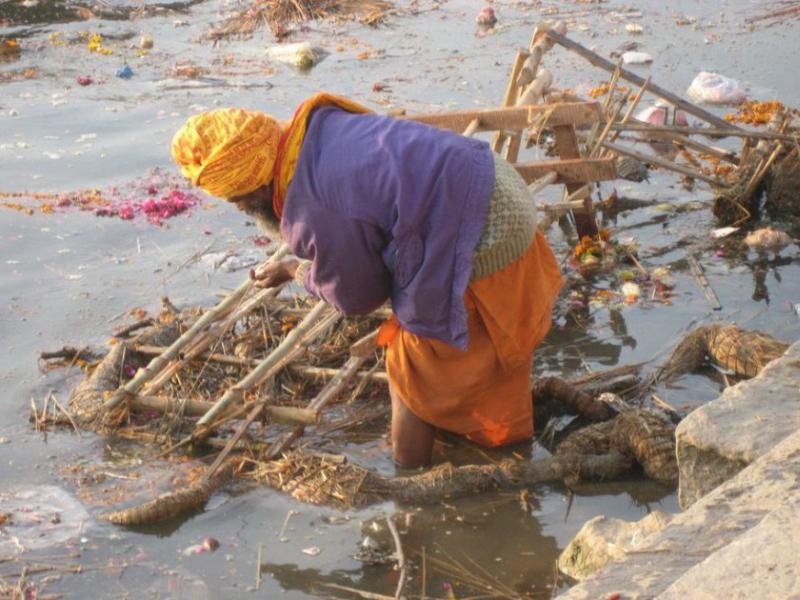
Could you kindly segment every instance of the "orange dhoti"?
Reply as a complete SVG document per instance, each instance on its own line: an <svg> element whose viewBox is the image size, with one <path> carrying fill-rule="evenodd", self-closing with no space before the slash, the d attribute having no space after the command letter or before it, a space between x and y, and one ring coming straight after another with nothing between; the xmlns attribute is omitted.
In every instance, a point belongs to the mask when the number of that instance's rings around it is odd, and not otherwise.
<svg viewBox="0 0 800 600"><path fill-rule="evenodd" d="M550 328L552 307L563 282L557 262L545 238L538 232L528 250L518 259L501 270L471 282L464 297L468 318L469 346L466 352L437 340L420 337L398 327L387 348L386 363L390 384L406 407L420 419L440 429L464 435L471 440L487 446L497 446L530 438L533 433L531 374L533 352Z"/></svg>

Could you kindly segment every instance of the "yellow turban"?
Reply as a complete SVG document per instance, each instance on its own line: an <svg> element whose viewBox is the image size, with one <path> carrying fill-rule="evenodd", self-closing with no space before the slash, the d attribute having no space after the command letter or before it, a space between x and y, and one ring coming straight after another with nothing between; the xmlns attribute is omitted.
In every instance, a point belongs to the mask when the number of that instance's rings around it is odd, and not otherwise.
<svg viewBox="0 0 800 600"><path fill-rule="evenodd" d="M191 116L175 135L172 142L172 155L184 175L210 195L226 199L247 194L272 181L275 162L282 126L268 114L238 109L220 109Z"/></svg>

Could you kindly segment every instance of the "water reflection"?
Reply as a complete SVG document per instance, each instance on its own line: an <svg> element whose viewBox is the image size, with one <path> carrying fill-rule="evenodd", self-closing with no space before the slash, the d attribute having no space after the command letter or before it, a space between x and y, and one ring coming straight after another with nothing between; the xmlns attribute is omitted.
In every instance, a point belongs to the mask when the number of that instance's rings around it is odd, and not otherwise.
<svg viewBox="0 0 800 600"><path fill-rule="evenodd" d="M395 517L408 567L406 595L426 594L441 598L446 585L451 585L457 597L501 592L504 596L549 596L549 590L541 582L553 580L553 566L559 550L555 537L544 535L536 513L540 510L533 494L512 492L442 502L431 506L410 508L397 513ZM357 569L337 569L327 572L314 568L303 568L288 563L264 563L261 572L267 573L286 590L298 590L311 594L332 593L331 584L353 588L380 594L394 595L398 579L398 574L392 561L386 564L366 565ZM394 545L385 525L385 518L381 516L363 522L362 539L369 538L371 544L393 551ZM421 586L424 561L425 589Z"/></svg>

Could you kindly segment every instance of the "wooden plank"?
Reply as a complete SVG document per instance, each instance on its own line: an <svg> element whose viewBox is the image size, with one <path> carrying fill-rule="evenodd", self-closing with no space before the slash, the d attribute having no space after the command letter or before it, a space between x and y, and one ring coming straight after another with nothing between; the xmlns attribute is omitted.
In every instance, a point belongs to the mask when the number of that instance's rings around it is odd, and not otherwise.
<svg viewBox="0 0 800 600"><path fill-rule="evenodd" d="M616 164L614 158L605 158L603 159L573 159L542 161L514 164L515 168L527 183L531 183L551 173L556 173L557 178L553 183L567 184L569 186L575 186L577 190L586 183L597 181L604 181L617 179Z"/></svg>
<svg viewBox="0 0 800 600"><path fill-rule="evenodd" d="M668 101L680 109L718 127L725 129L739 129L726 121L667 90L651 82L648 85L648 91L661 98ZM618 66L580 44L548 28L546 32L547 37L569 50L578 54L593 65L613 73ZM620 68L620 77L639 86L644 85L645 79L630 71Z"/></svg>
<svg viewBox="0 0 800 600"><path fill-rule="evenodd" d="M555 139L556 152L562 160L580 158L580 152L574 128L570 125L561 125L553 128ZM587 194L584 200L584 209L573 211L577 233L579 237L598 235L598 230L592 206L591 194ZM566 184L567 192L571 194L580 189L585 181L571 179ZM615 162L611 167L616 178ZM600 179L591 179L588 181L594 181Z"/></svg>
<svg viewBox="0 0 800 600"><path fill-rule="evenodd" d="M547 104L526 106L468 110L412 115L398 117L461 133L464 131L474 119L480 120L480 131L521 130L544 115L548 115L545 126L552 127L563 125L582 125L596 123L600 118L600 108L596 102L577 102L573 103Z"/></svg>
<svg viewBox="0 0 800 600"><path fill-rule="evenodd" d="M529 55L527 51L523 50L518 50L515 58L504 95L502 107L515 106L518 94L517 79L526 59ZM499 153L502 148L506 138L505 134L499 130L495 135L492 144L492 149L495 153Z"/></svg>

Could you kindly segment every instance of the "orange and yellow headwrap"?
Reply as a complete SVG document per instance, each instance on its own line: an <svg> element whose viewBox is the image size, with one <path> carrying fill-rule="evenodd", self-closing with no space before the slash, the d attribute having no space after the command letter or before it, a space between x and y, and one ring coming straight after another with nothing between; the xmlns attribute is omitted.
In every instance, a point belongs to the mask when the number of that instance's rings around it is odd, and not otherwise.
<svg viewBox="0 0 800 600"><path fill-rule="evenodd" d="M210 195L226 199L247 194L272 182L278 145L282 132L280 123L265 113L235 109L218 109L190 117L174 136L171 149L173 158L180 167L183 174Z"/></svg>

